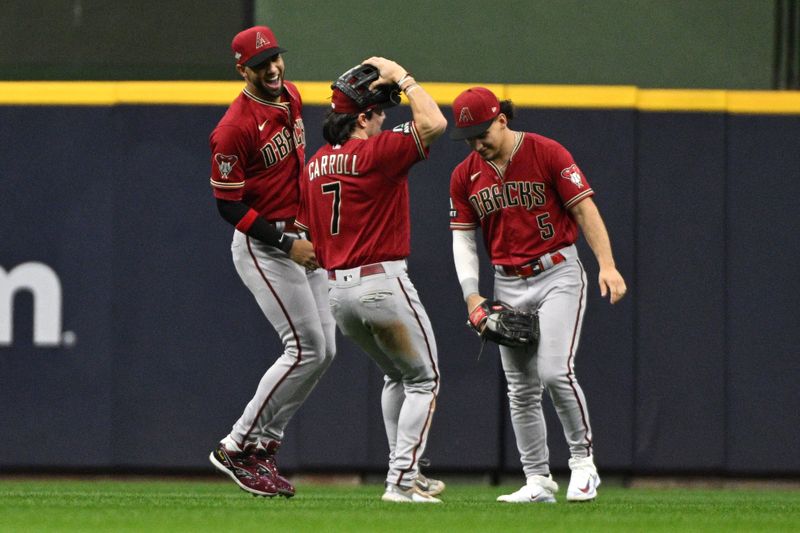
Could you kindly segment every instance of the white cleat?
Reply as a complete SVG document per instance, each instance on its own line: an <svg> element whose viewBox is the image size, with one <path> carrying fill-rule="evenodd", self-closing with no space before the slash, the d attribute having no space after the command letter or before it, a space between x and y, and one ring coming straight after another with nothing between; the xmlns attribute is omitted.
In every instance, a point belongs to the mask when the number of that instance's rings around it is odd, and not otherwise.
<svg viewBox="0 0 800 533"><path fill-rule="evenodd" d="M386 490L381 499L386 502L409 503L441 503L441 500L422 491L415 485L408 489L403 489L393 484L389 484L386 488Z"/></svg>
<svg viewBox="0 0 800 533"><path fill-rule="evenodd" d="M416 486L423 492L424 492L431 496L436 496L443 492L446 487L445 483L443 481L427 477L420 473L419 473L415 481Z"/></svg>
<svg viewBox="0 0 800 533"><path fill-rule="evenodd" d="M574 458L569 460L569 466L572 471L566 497L568 501L577 502L590 501L597 497L597 487L602 484L593 461L593 456L583 458Z"/></svg>
<svg viewBox="0 0 800 533"><path fill-rule="evenodd" d="M528 478L525 486L513 493L497 497L497 502L518 503L556 503L555 495L558 490L558 484L552 480L552 475L545 476L535 475Z"/></svg>

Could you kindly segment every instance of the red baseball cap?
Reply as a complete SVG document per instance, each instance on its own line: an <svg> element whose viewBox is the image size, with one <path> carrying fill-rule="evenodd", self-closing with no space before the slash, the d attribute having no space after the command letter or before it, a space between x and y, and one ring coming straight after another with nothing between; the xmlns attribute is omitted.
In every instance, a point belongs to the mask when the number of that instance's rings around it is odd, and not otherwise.
<svg viewBox="0 0 800 533"><path fill-rule="evenodd" d="M498 99L492 91L483 87L473 87L461 93L454 101L452 105L456 128L450 131L450 138L454 140L461 140L477 136L486 131L500 112L500 104Z"/></svg>
<svg viewBox="0 0 800 533"><path fill-rule="evenodd" d="M335 86L332 91L331 102L331 108L336 113L347 114L358 113L376 107L374 104L365 109L360 108L356 102L337 88Z"/></svg>
<svg viewBox="0 0 800 533"><path fill-rule="evenodd" d="M271 29L266 26L255 26L242 31L235 36L232 42L232 48L234 55L237 64L252 67L261 63L280 53L286 52L286 50L280 47Z"/></svg>

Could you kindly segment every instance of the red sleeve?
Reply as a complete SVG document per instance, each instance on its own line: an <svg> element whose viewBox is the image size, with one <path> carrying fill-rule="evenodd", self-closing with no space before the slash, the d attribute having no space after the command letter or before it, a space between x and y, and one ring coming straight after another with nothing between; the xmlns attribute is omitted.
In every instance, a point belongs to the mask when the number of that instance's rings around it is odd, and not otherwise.
<svg viewBox="0 0 800 533"><path fill-rule="evenodd" d="M549 170L554 185L565 208L569 208L594 194L585 177L575 162L569 151L557 142L553 141L550 147Z"/></svg>
<svg viewBox="0 0 800 533"><path fill-rule="evenodd" d="M467 230L477 228L480 222L478 217L469 202L469 191L467 187L469 181L466 177L467 173L468 165L460 164L453 172L451 176L450 187L450 230Z"/></svg>
<svg viewBox="0 0 800 533"><path fill-rule="evenodd" d="M216 198L233 201L240 201L243 196L245 181L245 167L247 160L247 143L243 133L238 127L225 125L217 127L212 133L210 138L211 158L211 176L210 181Z"/></svg>
<svg viewBox="0 0 800 533"><path fill-rule="evenodd" d="M395 179L402 179L406 177L410 168L416 163L427 158L429 151L422 143L413 121L401 124L389 131L384 131L375 137L373 155L373 164L379 168L389 177Z"/></svg>

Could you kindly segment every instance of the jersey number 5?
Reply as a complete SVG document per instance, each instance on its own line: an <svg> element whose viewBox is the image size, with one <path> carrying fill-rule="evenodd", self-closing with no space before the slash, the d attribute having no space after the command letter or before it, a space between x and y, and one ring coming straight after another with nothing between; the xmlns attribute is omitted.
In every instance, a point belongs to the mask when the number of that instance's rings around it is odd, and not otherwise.
<svg viewBox="0 0 800 533"><path fill-rule="evenodd" d="M341 204L341 182L337 181L324 184L321 186L323 194L333 194L333 202L331 219L330 230L330 235L337 235L339 232L340 212Z"/></svg>
<svg viewBox="0 0 800 533"><path fill-rule="evenodd" d="M543 240L548 240L552 238L554 234L554 228L552 224L546 221L550 217L549 213L544 213L536 216L537 223L540 230L540 235Z"/></svg>

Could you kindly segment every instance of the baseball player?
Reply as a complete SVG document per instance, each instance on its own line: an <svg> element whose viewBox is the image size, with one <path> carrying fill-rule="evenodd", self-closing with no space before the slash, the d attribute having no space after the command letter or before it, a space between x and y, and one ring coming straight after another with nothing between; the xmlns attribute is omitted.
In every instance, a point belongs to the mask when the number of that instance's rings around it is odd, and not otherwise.
<svg viewBox="0 0 800 533"><path fill-rule="evenodd" d="M233 102L210 136L212 176L211 183L220 215L235 227L231 249L235 268L283 343L284 351L263 376L254 395L229 433L209 456L212 464L235 481L239 487L255 495L292 497L296 489L278 472L275 457L288 422L309 394L332 361L335 353L335 324L328 306L326 273L318 267L311 243L302 236L294 221L299 202L299 179L303 169L305 140L302 116L302 100L294 84L284 80L283 51L269 27L256 25L237 34L232 43L237 70L245 82L245 88Z"/></svg>
<svg viewBox="0 0 800 533"><path fill-rule="evenodd" d="M496 498L502 502L554 502L558 488L550 474L545 424L541 404L543 390L547 390L560 420L571 454L571 477L566 497L569 502L595 499L600 481L593 459L593 441L586 401L573 369L586 303L587 278L575 246L579 226L599 263L599 284L602 297L608 294L613 305L627 292L624 280L616 268L607 231L592 198L594 192L568 151L556 141L536 134L511 130L508 123L513 117L513 104L508 100L502 102L487 88L475 87L462 92L454 101L453 110L456 126L450 137L467 142L472 151L452 172L450 189L454 263L469 313L474 312L485 299L478 291L479 269L475 231L480 226L485 246L494 269L494 298L519 309L538 312L541 333L538 347L499 348L506 378L512 423L527 482L519 491Z"/></svg>
<svg viewBox="0 0 800 533"><path fill-rule="evenodd" d="M333 85L332 108L324 121L323 134L327 143L308 161L302 181L302 201L297 224L310 230L318 260L328 270L330 306L340 330L365 350L385 373L381 405L390 452L384 502L440 503L435 496L445 488L441 481L426 478L419 473L419 460L424 452L439 389L437 349L431 324L408 274L406 260L410 252L408 173L411 166L427 157L430 144L446 130L446 120L432 98L403 67L388 59L373 57L342 75ZM385 118L384 108L396 102L391 95L380 94L377 88L395 85L404 91L410 102L413 120L388 131L380 131Z"/></svg>

